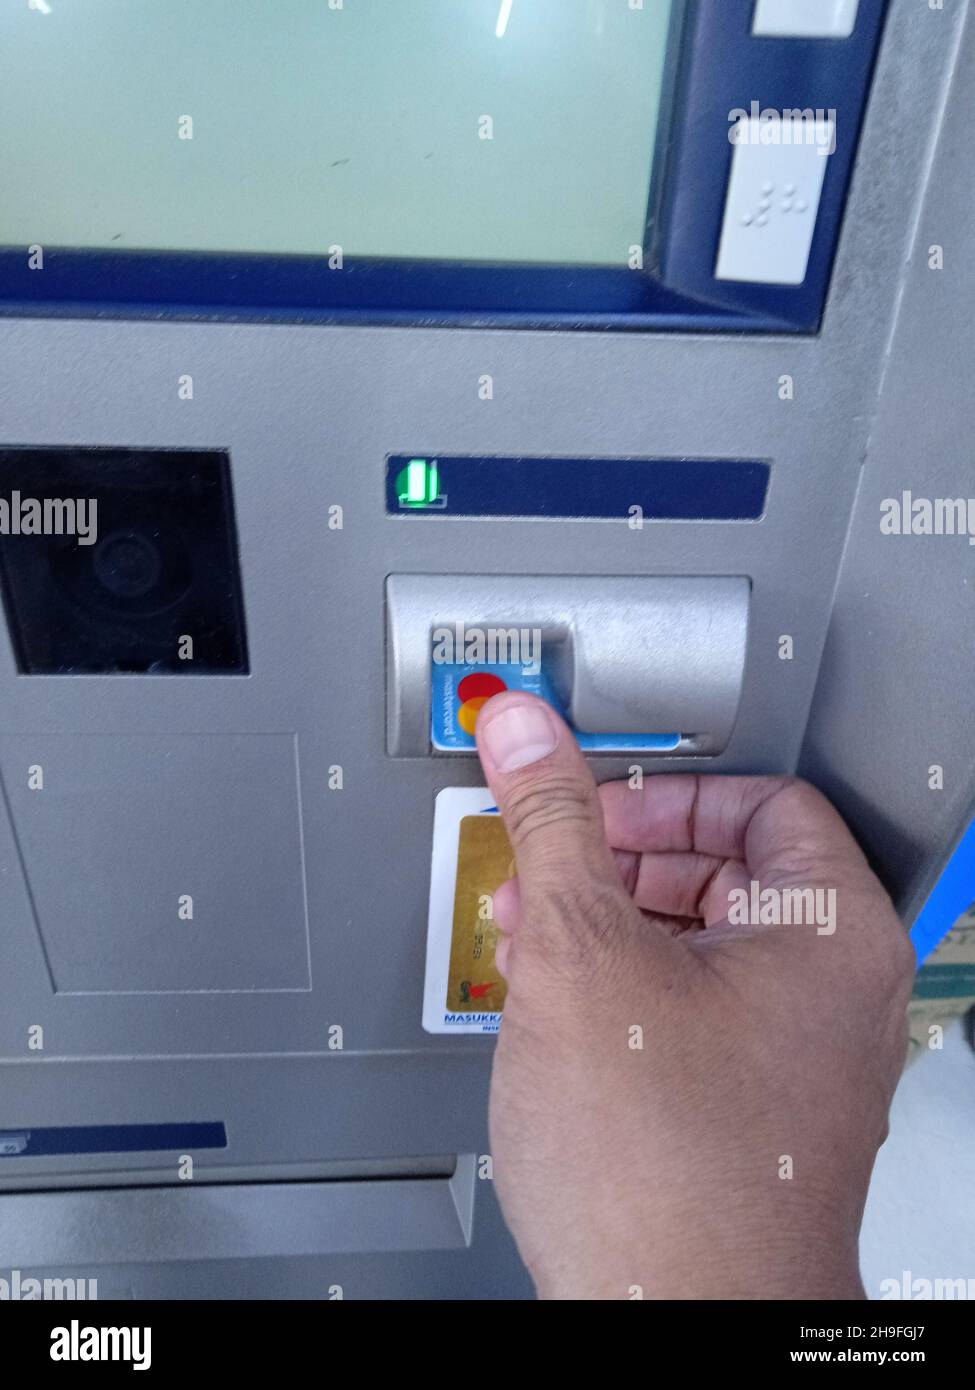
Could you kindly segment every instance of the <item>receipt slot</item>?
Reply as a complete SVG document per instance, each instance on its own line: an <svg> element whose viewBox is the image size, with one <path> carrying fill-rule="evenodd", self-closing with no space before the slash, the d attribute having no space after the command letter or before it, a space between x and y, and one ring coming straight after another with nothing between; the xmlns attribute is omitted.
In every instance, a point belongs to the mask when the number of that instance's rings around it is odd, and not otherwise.
<svg viewBox="0 0 975 1390"><path fill-rule="evenodd" d="M718 754L726 747L735 723L745 666L751 581L743 577L678 578L400 575L387 578L387 748L392 757L427 756L435 746L431 734L434 649L437 641L449 647L459 665L466 650L496 658L518 647L520 660L537 660L587 751L686 756Z"/></svg>

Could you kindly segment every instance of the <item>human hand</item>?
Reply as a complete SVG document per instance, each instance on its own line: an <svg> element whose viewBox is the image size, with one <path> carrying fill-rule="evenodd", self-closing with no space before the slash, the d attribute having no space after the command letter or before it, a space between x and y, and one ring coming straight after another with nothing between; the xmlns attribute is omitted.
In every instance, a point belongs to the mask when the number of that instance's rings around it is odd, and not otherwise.
<svg viewBox="0 0 975 1390"><path fill-rule="evenodd" d="M810 785L788 778L654 775L637 791L624 782L597 787L569 729L544 702L513 691L488 701L477 720L478 750L515 853L519 875L495 894L499 966L509 985L492 1074L491 1131L496 1185L506 1218L541 1297L579 1298L862 1298L856 1244L867 1187L906 1050L906 1010L916 960L890 901L835 809ZM751 902L755 881L771 911L794 888L822 909L811 925L731 925L728 907Z"/></svg>

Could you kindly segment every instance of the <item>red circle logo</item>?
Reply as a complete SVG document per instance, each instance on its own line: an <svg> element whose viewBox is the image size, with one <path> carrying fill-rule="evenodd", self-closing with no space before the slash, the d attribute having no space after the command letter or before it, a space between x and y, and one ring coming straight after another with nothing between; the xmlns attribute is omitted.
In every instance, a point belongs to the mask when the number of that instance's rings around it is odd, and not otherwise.
<svg viewBox="0 0 975 1390"><path fill-rule="evenodd" d="M498 676L489 672L474 672L464 677L460 682L457 689L458 696L462 702L458 711L458 722L463 730L472 736L474 735L477 718L481 708L491 697L507 690L506 683Z"/></svg>

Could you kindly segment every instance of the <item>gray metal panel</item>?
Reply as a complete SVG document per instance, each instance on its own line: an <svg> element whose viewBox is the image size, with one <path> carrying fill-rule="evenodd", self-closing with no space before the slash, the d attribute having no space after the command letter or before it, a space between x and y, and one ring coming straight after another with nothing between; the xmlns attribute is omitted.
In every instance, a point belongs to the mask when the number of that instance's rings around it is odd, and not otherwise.
<svg viewBox="0 0 975 1390"><path fill-rule="evenodd" d="M524 1267L520 1264L495 1202L481 1200L478 1205L469 1245L394 1253L331 1254L326 1256L240 1257L228 1260L198 1259L165 1263L156 1259L143 1264L66 1263L62 1258L50 1267L19 1265L22 1277L53 1277L97 1280L97 1298L202 1299L331 1299L340 1293L345 1300L382 1299L503 1299L531 1297L531 1285ZM3 1278L12 1274L10 1266L3 1266ZM132 1222L138 1228L138 1212Z"/></svg>
<svg viewBox="0 0 975 1390"><path fill-rule="evenodd" d="M227 1127L228 1148L193 1152L196 1179L207 1182L211 1172L225 1180L234 1167L251 1170L251 1175L291 1177L301 1165L341 1161L375 1160L381 1174L409 1172L403 1160L443 1153L487 1153L486 1120L490 1047L476 1055L458 1047L416 1052L357 1052L269 1057L164 1058L151 1061L44 1060L40 1055L7 1064L0 1072L0 1112L5 1130L23 1130L42 1125L165 1123L223 1121ZM48 1179L80 1173L109 1175L124 1169L137 1181L139 1170L147 1170L155 1181L167 1171L170 1182L177 1176L178 1154L34 1155L29 1152L19 1159L0 1159L0 1189L16 1175L31 1176L41 1188ZM184 1008L182 996L169 1007Z"/></svg>
<svg viewBox="0 0 975 1390"><path fill-rule="evenodd" d="M394 1253L465 1247L469 1242L474 1179L474 1156L463 1156L453 1178L382 1182L266 1183L211 1185L186 1182L182 1187L7 1194L0 1204L0 1235L5 1261L14 1267L116 1264L332 1254Z"/></svg>
<svg viewBox="0 0 975 1390"><path fill-rule="evenodd" d="M61 1191L120 1187L173 1186L174 1167L181 1157L175 1150L168 1153L156 1151L150 1153L89 1155L65 1157L36 1166L33 1173L17 1169L11 1176L9 1169L4 1178L4 1190L10 1192ZM406 1178L450 1178L457 1167L457 1155L408 1156L399 1155L380 1159L347 1159L275 1164L272 1179L279 1183L353 1181L396 1181ZM268 1183L269 1175L267 1165L234 1164L221 1167L219 1156L210 1154L204 1170L206 1183ZM0 1202L0 1232L3 1228L3 1206Z"/></svg>
<svg viewBox="0 0 975 1390"><path fill-rule="evenodd" d="M975 271L972 234L975 212L971 133L975 125L975 25L966 6L953 13L921 10L919 30L948 50L965 11L968 15L951 89L930 87L931 105L944 124L903 268L903 291L833 607L830 628L800 768L832 796L863 839L907 921L914 918L975 809L975 553L965 536L885 535L880 530L881 503L910 491L918 500L975 496L975 394L973 390ZM891 108L889 140L900 147L899 112ZM944 270L929 268L931 247L944 249ZM917 55L904 50L898 63L917 73ZM944 768L943 790L931 789L933 767Z"/></svg>
<svg viewBox="0 0 975 1390"><path fill-rule="evenodd" d="M55 990L59 993L309 990L308 947L295 746L292 736L250 733L243 735L34 735L0 739L0 766L18 836L21 863ZM260 787L261 817L240 793L241 787ZM43 769L43 790L30 790L29 768Z"/></svg>

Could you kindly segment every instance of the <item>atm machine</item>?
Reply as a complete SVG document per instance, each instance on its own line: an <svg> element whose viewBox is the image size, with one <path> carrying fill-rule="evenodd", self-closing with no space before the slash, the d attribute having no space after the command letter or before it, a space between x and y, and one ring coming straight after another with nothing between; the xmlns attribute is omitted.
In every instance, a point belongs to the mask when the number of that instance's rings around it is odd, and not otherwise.
<svg viewBox="0 0 975 1390"><path fill-rule="evenodd" d="M434 739L432 632L460 624L538 628L599 780L666 772L803 773L835 799L927 952L970 898L975 569L972 220L975 26L968 0L300 0L17 0L0 13L0 938L0 1272L96 1280L99 1297L495 1298L531 1295L493 1194L486 1112L492 1037L422 1026L434 806L443 789L483 786L475 754ZM948 894L934 886L956 850Z"/></svg>

